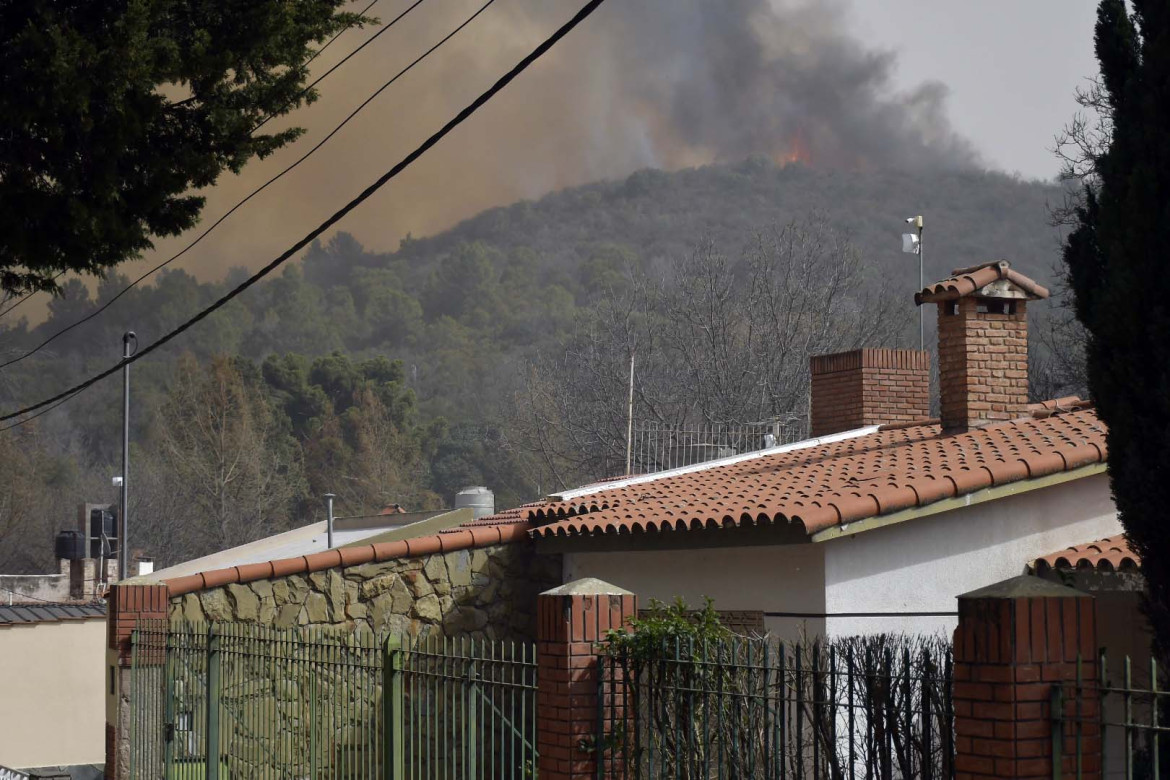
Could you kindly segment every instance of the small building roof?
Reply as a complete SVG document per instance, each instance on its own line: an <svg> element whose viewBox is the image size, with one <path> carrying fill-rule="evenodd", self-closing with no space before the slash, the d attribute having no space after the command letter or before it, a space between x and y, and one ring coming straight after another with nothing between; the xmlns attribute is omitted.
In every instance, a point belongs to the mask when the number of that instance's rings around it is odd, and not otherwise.
<svg viewBox="0 0 1170 780"><path fill-rule="evenodd" d="M996 261L954 270L948 278L927 286L914 295L916 304L952 300L973 295L989 297L1011 297L1033 299L1049 298L1049 291L1037 282L1012 269L1007 261Z"/></svg>
<svg viewBox="0 0 1170 780"><path fill-rule="evenodd" d="M102 619L106 618L106 603L75 604L46 602L34 605L0 605L0 628L18 625L41 623Z"/></svg>
<svg viewBox="0 0 1170 780"><path fill-rule="evenodd" d="M1043 574L1051 570L1065 571L1072 570L1120 571L1137 572L1141 566L1140 556L1131 549L1125 535L1118 535L1092 542L1072 546L1039 558L1032 562L1031 566L1036 573Z"/></svg>
<svg viewBox="0 0 1170 780"><path fill-rule="evenodd" d="M329 549L325 521L320 521L205 556L193 559L144 575L142 581L154 581L167 580L214 569L234 567L323 552ZM335 518L334 547L342 547L367 541L392 541L386 537L392 533L404 538L417 533L404 530L415 524L419 524L418 532L437 530L433 521L452 512L448 510L400 514L360 516ZM464 516L454 514L447 525L457 524ZM446 527L439 520L439 528Z"/></svg>

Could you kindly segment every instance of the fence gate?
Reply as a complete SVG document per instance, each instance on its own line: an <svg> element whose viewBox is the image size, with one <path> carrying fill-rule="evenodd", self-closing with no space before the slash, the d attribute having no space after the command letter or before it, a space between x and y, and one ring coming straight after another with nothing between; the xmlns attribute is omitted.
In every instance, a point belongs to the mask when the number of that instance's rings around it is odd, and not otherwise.
<svg viewBox="0 0 1170 780"><path fill-rule="evenodd" d="M534 645L439 639L426 641L391 655L391 665L402 667L391 674L391 686L401 686L393 695L402 702L391 728L391 737L398 747L391 754L401 757L402 766L393 768L391 778L446 778L472 780L480 778L534 778L536 774L536 662Z"/></svg>
<svg viewBox="0 0 1170 780"><path fill-rule="evenodd" d="M134 633L131 670L129 776L135 780L326 779L526 778L535 774L536 652L531 644L439 639L414 643L365 631L342 631L319 628L284 631L249 625L143 622Z"/></svg>

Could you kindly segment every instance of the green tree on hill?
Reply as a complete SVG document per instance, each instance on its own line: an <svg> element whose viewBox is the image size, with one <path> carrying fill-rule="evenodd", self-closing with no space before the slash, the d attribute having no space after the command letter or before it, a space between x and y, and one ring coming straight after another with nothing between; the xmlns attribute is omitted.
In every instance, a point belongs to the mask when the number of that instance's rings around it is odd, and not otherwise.
<svg viewBox="0 0 1170 780"><path fill-rule="evenodd" d="M1090 389L1109 430L1109 467L1115 500L1130 542L1140 555L1148 587L1148 605L1157 643L1163 653L1170 651L1170 536L1161 493L1170 475L1170 331L1170 276L1167 272L1164 233L1170 217L1170 25L1170 6L1160 0L1133 0L1132 16L1123 0L1101 0L1096 28L1096 53L1100 65L1099 106L1103 110L1104 146L1095 149L1091 143L1082 148L1083 172L1088 175L1084 199L1075 212L1076 226L1066 241L1064 255L1075 297L1077 315L1090 334L1087 355Z"/></svg>

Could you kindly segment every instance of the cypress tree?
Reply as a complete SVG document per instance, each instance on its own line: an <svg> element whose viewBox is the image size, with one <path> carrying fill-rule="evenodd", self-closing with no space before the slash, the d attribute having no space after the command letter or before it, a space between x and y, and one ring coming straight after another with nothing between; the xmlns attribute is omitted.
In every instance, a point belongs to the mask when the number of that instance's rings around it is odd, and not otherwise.
<svg viewBox="0 0 1170 780"><path fill-rule="evenodd" d="M1107 143L1092 159L1094 171L1063 251L1078 315L1088 332L1087 358L1090 389L1101 417L1108 427L1109 469L1113 493L1121 520L1133 549L1140 555L1148 587L1147 606L1158 649L1170 653L1170 496L1163 491L1170 489L1170 273L1167 235L1170 230L1170 5L1163 0L1131 0L1132 14L1123 0L1101 0L1094 38L1106 116L1112 127Z"/></svg>

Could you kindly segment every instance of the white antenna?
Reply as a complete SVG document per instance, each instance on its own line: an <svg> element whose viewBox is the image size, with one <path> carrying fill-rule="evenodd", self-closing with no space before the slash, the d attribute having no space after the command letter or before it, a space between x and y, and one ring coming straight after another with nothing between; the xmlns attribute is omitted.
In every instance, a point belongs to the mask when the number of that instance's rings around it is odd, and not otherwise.
<svg viewBox="0 0 1170 780"><path fill-rule="evenodd" d="M923 225L923 217L920 215L906 218L905 222L917 228L917 234L911 233L902 234L903 242L903 253L918 254L920 277L919 286L920 290L925 288L924 275L922 239ZM924 341L924 307L919 306L920 334L920 350L925 350Z"/></svg>

